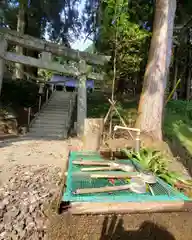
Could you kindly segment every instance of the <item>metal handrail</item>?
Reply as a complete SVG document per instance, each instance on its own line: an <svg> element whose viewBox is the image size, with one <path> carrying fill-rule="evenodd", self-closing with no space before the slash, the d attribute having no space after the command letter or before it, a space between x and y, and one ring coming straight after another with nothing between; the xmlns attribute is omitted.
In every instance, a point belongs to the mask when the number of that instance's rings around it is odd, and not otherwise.
<svg viewBox="0 0 192 240"><path fill-rule="evenodd" d="M28 128L30 127L35 120L39 115L41 110L46 106L51 99L53 95L53 93L57 90L55 89L54 88L51 95L48 99L48 95L49 91L47 88L46 96L46 100L44 104L42 106L42 98L41 94L39 97L38 110L38 111L35 115L35 116L31 121L31 114L32 110L31 112L33 106L30 106L28 109Z"/></svg>
<svg viewBox="0 0 192 240"><path fill-rule="evenodd" d="M45 108L51 99L53 95L53 93L57 90L55 89L54 89L50 97L51 98L48 98L48 94L46 91L46 100L44 104L42 105L41 106L42 101L41 94L39 97L38 111L35 115L35 116L31 121L31 118L32 106L28 108L28 128L30 128L33 123L37 118L39 115L41 110ZM70 99L68 111L68 120L67 118L65 125L66 123L66 127L69 127L71 117L72 113L73 106L74 102L73 99L76 95L76 93L74 94L72 94Z"/></svg>

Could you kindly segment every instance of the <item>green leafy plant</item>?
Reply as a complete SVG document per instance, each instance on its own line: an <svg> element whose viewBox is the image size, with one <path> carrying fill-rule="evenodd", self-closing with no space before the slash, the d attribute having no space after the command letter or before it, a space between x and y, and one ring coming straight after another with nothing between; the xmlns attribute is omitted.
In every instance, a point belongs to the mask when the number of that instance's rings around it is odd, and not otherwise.
<svg viewBox="0 0 192 240"><path fill-rule="evenodd" d="M143 148L138 152L137 153L131 150L132 151L130 151L126 149L121 150L131 159L137 163L141 166L142 170L145 170L150 171L154 173L160 178L165 181L169 184L175 187L179 188L181 187L186 188L191 186L191 182L183 179L181 175L175 172L171 171L169 171L168 166L168 161L163 155L160 151L156 151L152 149L147 148Z"/></svg>

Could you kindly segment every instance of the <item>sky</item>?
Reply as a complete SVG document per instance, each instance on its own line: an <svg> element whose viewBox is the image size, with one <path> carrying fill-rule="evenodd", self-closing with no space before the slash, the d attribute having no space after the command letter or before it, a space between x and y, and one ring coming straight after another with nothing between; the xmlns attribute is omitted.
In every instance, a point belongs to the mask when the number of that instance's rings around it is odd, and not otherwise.
<svg viewBox="0 0 192 240"><path fill-rule="evenodd" d="M92 44L92 41L88 39L85 42L86 36L83 32L83 34L73 43L71 43L71 47L74 49L82 51L86 49L86 48ZM81 16L84 8L85 2L85 0L81 0L81 2L79 6L79 11Z"/></svg>
<svg viewBox="0 0 192 240"><path fill-rule="evenodd" d="M92 41L88 39L85 41L84 41L86 37L85 35L82 35L82 39L80 39L71 44L71 46L72 48L77 50L84 51L86 48L92 44Z"/></svg>

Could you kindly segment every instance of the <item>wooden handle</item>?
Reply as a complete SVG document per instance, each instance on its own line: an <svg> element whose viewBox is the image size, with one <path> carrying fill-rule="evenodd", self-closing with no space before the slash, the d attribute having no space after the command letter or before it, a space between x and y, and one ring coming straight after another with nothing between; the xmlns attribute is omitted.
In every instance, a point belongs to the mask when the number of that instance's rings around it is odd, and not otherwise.
<svg viewBox="0 0 192 240"><path fill-rule="evenodd" d="M80 161L77 160L76 162L76 160L71 163L78 165L95 166L93 165L98 166L110 166L111 164L111 162L106 162L108 161L104 162L106 161L97 161L83 160L78 160Z"/></svg>
<svg viewBox="0 0 192 240"><path fill-rule="evenodd" d="M110 172L106 172L108 171L104 172L100 173L101 172L96 172L92 171L94 172L75 172L72 174L74 178L75 177L80 177L93 178L97 179L98 178L104 178L108 179L112 178L117 179L136 178L140 178L140 175L138 173L134 173L118 172L114 172L116 171Z"/></svg>
<svg viewBox="0 0 192 240"><path fill-rule="evenodd" d="M89 168L81 168L82 173L83 172L98 171L107 171L116 170L120 168L112 167L91 167Z"/></svg>
<svg viewBox="0 0 192 240"><path fill-rule="evenodd" d="M135 174L119 173L115 174L117 173L106 174L108 173L101 174L103 173L99 174L92 173L94 174L90 174L90 178L109 178L120 179L133 178L131 177L138 178L136 177L140 178L140 176Z"/></svg>
<svg viewBox="0 0 192 240"><path fill-rule="evenodd" d="M109 192L116 191L125 190L129 189L130 185L128 184L124 185L118 186L109 186L97 188L91 188L77 189L75 192L75 194L83 194L94 193Z"/></svg>

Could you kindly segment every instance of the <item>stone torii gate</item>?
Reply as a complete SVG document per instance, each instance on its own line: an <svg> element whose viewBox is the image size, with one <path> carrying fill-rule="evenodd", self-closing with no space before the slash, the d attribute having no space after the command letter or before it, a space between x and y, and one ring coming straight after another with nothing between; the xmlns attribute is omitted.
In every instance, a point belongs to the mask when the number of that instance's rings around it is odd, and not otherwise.
<svg viewBox="0 0 192 240"><path fill-rule="evenodd" d="M88 73L88 65L98 65L103 66L110 60L110 56L97 55L71 49L64 46L49 42L26 35L22 35L15 31L12 31L5 28L0 28L0 93L1 93L4 71L4 61L10 61L16 63L22 64L48 70L60 72L66 75L71 76L77 77L79 80L77 102L77 131L78 135L82 136L84 131L84 122L87 116L87 99L86 82L87 78L100 81L104 81L104 74ZM32 49L41 53L41 57L38 59L29 56L19 55L13 52L8 52L7 50L8 42L28 49ZM69 65L62 65L56 62L52 62L52 54L58 56L62 56L66 58L66 60L71 60L79 62L78 67L73 67Z"/></svg>

